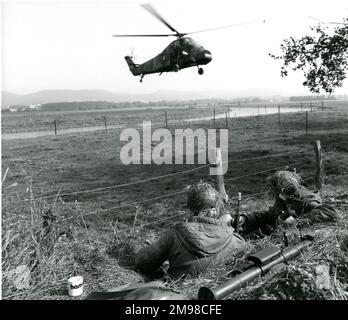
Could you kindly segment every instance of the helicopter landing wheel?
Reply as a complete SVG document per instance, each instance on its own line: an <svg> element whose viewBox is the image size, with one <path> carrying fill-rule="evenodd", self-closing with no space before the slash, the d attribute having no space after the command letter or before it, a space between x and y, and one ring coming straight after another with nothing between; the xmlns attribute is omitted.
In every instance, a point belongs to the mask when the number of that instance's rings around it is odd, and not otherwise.
<svg viewBox="0 0 348 320"><path fill-rule="evenodd" d="M180 69L178 64L176 64L173 66L173 70L176 72L178 72Z"/></svg>
<svg viewBox="0 0 348 320"><path fill-rule="evenodd" d="M143 81L144 75L145 74L141 75L140 79L140 83L144 82Z"/></svg>
<svg viewBox="0 0 348 320"><path fill-rule="evenodd" d="M204 71L203 68L198 68L198 73L199 75L203 75Z"/></svg>

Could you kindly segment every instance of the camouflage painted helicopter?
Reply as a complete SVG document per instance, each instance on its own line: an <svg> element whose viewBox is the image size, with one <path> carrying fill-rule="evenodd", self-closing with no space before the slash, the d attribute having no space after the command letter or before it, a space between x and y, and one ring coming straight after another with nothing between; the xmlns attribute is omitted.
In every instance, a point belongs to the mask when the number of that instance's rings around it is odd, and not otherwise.
<svg viewBox="0 0 348 320"><path fill-rule="evenodd" d="M203 75L204 71L201 65L207 65L212 59L212 53L206 49L191 38L185 36L189 34L197 33L232 27L245 24L255 23L256 21L249 22L208 29L186 33L179 32L175 29L149 4L144 4L141 6L145 9L170 29L174 33L166 34L144 34L122 35L112 35L115 37L168 37L173 36L178 38L172 42L158 55L144 63L140 64L134 64L133 57L128 55L125 58L130 70L134 76L140 76L140 83L146 74L169 72L176 72L182 69L190 67L197 66L199 75Z"/></svg>

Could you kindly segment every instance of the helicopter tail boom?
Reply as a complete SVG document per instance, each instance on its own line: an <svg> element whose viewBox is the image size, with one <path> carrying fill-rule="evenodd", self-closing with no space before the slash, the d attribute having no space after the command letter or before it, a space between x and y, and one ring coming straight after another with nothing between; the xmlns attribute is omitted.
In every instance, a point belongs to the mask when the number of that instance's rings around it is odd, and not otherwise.
<svg viewBox="0 0 348 320"><path fill-rule="evenodd" d="M130 56L125 56L125 59L129 67L129 68L133 75L140 75L140 73L138 69L138 67L134 62Z"/></svg>

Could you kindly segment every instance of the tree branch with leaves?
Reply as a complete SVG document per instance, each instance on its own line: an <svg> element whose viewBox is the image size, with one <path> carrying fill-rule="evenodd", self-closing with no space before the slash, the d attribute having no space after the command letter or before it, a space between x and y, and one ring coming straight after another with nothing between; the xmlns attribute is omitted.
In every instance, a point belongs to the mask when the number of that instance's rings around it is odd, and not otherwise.
<svg viewBox="0 0 348 320"><path fill-rule="evenodd" d="M333 93L335 89L342 86L344 80L347 76L348 62L348 18L346 18L343 23L337 23L338 26L331 30L327 27L323 27L320 23L317 27L310 27L314 35L307 35L299 39L291 37L284 40L280 47L282 51L281 55L270 54L271 58L282 60L283 64L281 68L281 76L287 76L289 66L293 71L302 70L306 79L303 83L304 86L308 87L311 92L318 93L323 89L329 94Z"/></svg>

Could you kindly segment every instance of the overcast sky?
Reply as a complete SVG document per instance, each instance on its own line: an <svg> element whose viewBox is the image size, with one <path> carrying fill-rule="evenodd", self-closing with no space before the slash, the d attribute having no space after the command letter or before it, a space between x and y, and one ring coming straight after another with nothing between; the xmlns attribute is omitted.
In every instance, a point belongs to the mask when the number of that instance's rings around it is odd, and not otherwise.
<svg viewBox="0 0 348 320"><path fill-rule="evenodd" d="M279 46L283 39L290 36L300 36L306 34L310 26L318 24L312 17L324 21L339 21L348 15L348 2L344 0L283 0L254 0L204 1L189 0L161 1L150 1L162 15L180 32L185 32L257 20L258 23L193 35L192 37L213 53L213 60L206 66L204 75L199 76L196 68L189 68L176 73L165 73L145 76L143 83L139 83L139 77L135 77L130 73L124 58L133 48L136 63L142 63L161 52L175 38L113 38L111 34L124 33L168 33L168 29L138 5L147 1L71 2L13 2L2 2L2 90L23 94L46 89L104 89L119 92L142 93L163 90L230 90L256 88L275 89L285 94L305 94L309 91L302 86L303 78L302 74L292 73L286 78L280 78L280 63L270 58L267 53L280 53ZM336 93L348 93L348 80L343 87ZM266 23L262 24L264 18Z"/></svg>

